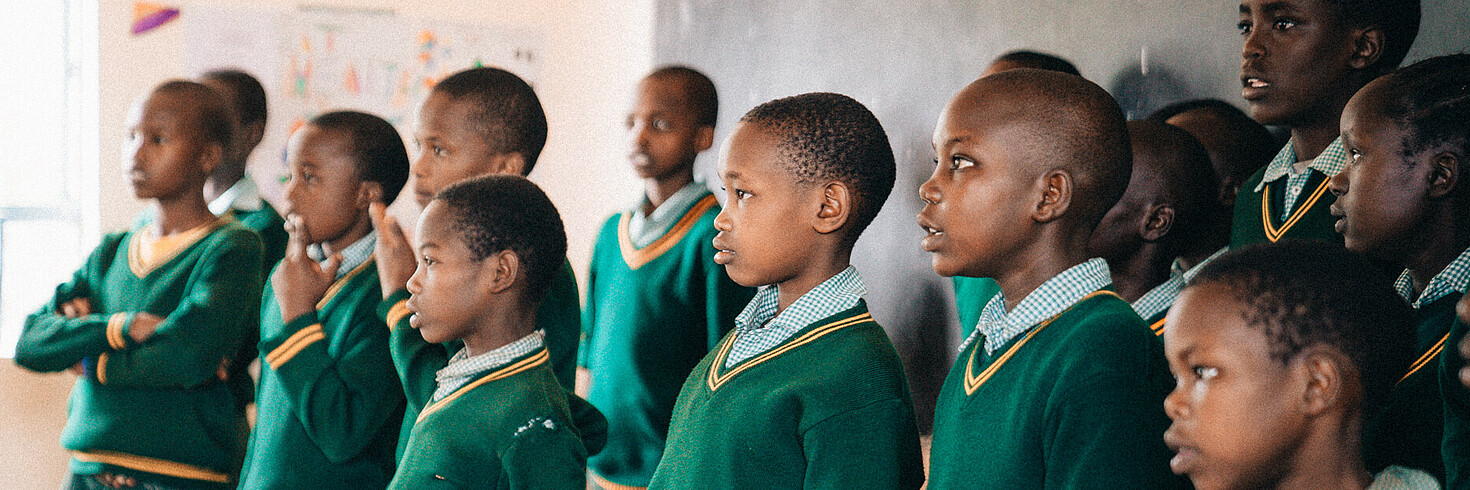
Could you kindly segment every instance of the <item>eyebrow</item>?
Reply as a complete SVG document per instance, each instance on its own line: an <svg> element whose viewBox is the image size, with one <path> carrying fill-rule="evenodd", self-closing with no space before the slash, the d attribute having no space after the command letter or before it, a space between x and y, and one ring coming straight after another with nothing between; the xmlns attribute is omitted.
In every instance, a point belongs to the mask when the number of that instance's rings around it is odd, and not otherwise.
<svg viewBox="0 0 1470 490"><path fill-rule="evenodd" d="M734 180L740 178L741 174L738 172L731 171L726 173L724 176L724 180Z"/></svg>

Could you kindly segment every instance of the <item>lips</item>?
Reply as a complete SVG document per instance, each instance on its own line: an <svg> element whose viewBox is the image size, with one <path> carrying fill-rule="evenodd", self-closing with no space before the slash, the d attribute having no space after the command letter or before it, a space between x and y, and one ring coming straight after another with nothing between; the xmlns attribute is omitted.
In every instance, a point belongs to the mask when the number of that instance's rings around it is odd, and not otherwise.
<svg viewBox="0 0 1470 490"><path fill-rule="evenodd" d="M415 187L414 191L416 199L421 205L426 205L432 200L434 193L422 187Z"/></svg>
<svg viewBox="0 0 1470 490"><path fill-rule="evenodd" d="M1334 223L1334 229L1337 234L1342 234L1345 228L1345 213L1342 209L1338 207L1339 202L1336 202L1329 207L1330 214L1338 219Z"/></svg>
<svg viewBox="0 0 1470 490"><path fill-rule="evenodd" d="M651 159L648 154L640 152L630 153L628 157L631 164L636 167L642 167L647 166L651 163Z"/></svg>
<svg viewBox="0 0 1470 490"><path fill-rule="evenodd" d="M944 231L939 226L935 225L921 213L917 218L919 226L927 233L921 242L921 247L928 252L935 252L940 248L945 237Z"/></svg>
<svg viewBox="0 0 1470 490"><path fill-rule="evenodd" d="M1190 472L1200 455L1199 451L1191 446L1185 444L1177 434L1173 426L1164 433L1164 440L1166 444L1175 454L1170 461L1170 468L1176 474L1183 475Z"/></svg>
<svg viewBox="0 0 1470 490"><path fill-rule="evenodd" d="M735 254L733 250L727 247L722 239L725 233L721 232L712 240L712 245L717 251L712 259L718 264L725 265L732 261Z"/></svg>
<svg viewBox="0 0 1470 490"><path fill-rule="evenodd" d="M422 320L414 302L414 298L411 296L409 300L405 301L404 306L412 313L409 317L410 326L415 329L420 329L421 327Z"/></svg>
<svg viewBox="0 0 1470 490"><path fill-rule="evenodd" d="M1265 97L1272 84L1271 82L1254 73L1246 72L1241 75L1242 89L1242 97L1248 100L1256 100Z"/></svg>

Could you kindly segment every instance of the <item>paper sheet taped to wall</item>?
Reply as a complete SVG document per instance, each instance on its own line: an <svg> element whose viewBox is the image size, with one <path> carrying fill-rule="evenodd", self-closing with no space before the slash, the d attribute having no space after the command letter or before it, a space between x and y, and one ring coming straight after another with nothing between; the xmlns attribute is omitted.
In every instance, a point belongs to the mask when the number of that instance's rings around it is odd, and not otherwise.
<svg viewBox="0 0 1470 490"><path fill-rule="evenodd" d="M196 75L217 68L239 68L259 78L267 91L269 112L266 136L251 157L250 169L267 198L278 203L280 180L285 174L284 152L290 133L314 116L331 110L350 109L372 113L392 122L410 143L414 112L435 82L457 71L478 66L494 66L511 71L536 87L542 64L544 34L541 30L464 24L412 18L376 12L336 11L328 10L292 11L245 7L192 6L185 9L179 19L184 25L184 58L186 73Z"/></svg>

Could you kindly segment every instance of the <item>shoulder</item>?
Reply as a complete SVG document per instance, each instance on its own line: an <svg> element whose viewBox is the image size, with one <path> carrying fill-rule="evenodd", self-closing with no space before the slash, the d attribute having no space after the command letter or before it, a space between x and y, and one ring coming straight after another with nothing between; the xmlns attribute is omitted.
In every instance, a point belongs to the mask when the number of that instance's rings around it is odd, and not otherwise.
<svg viewBox="0 0 1470 490"><path fill-rule="evenodd" d="M262 208L252 211L234 211L235 215L239 221L248 228L258 231L268 231L282 228L284 220L268 202L262 201Z"/></svg>
<svg viewBox="0 0 1470 490"><path fill-rule="evenodd" d="M1049 344L1045 350L1053 363L1068 371L1071 379L1083 379L1096 375L1116 374L1137 375L1155 366L1162 357L1162 344L1126 301L1112 294L1100 294L1083 301L1058 317L1045 327L1046 331L1038 333L1036 341Z"/></svg>

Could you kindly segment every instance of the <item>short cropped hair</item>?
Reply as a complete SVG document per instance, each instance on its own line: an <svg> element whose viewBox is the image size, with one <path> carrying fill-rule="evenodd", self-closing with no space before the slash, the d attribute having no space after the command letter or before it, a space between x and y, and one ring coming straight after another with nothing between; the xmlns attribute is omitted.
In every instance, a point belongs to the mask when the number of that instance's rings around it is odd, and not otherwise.
<svg viewBox="0 0 1470 490"><path fill-rule="evenodd" d="M1187 285L1186 289L1208 284L1220 285L1245 307L1244 318L1247 324L1260 329L1270 345L1268 354L1277 362L1288 363L1308 347L1323 345L1339 351L1351 360L1364 388L1363 413L1371 413L1386 402L1389 393L1416 357L1412 308L1381 277L1375 265L1363 255L1326 242L1316 241L1284 240L1276 243L1261 243L1230 252L1207 264Z"/></svg>
<svg viewBox="0 0 1470 490"><path fill-rule="evenodd" d="M1234 105L1218 99L1195 99L1170 104L1148 116L1148 119L1167 123L1168 119L1189 112L1205 112L1215 116L1224 124L1224 131L1228 132L1227 143L1221 152L1228 162L1229 167L1221 177L1233 177L1242 183L1258 170L1268 164L1274 157L1281 147L1267 129Z"/></svg>
<svg viewBox="0 0 1470 490"><path fill-rule="evenodd" d="M1025 67L1065 73L1073 75L1082 76L1074 64L1059 56L1030 50L1015 50L1003 54L995 59L992 63L1004 61Z"/></svg>
<svg viewBox="0 0 1470 490"><path fill-rule="evenodd" d="M648 75L646 79L676 79L681 81L686 92L686 99L696 114L696 121L702 126L715 127L717 120L719 102L715 86L712 81L703 73L690 67L677 65L669 65L658 68Z"/></svg>
<svg viewBox="0 0 1470 490"><path fill-rule="evenodd" d="M1381 28L1385 36L1383 51L1379 59L1371 68L1379 74L1389 73L1402 63L1417 37L1421 20L1420 0L1324 0L1327 4L1334 8L1342 21L1349 25L1362 28L1375 27Z"/></svg>
<svg viewBox="0 0 1470 490"><path fill-rule="evenodd" d="M455 101L473 104L471 114L473 128L483 137L493 151L500 153L519 153L525 160L523 175L531 172L545 144L547 136L547 120L539 99L530 85L510 71L492 67L480 67L457 72L436 84L432 92L445 94Z"/></svg>
<svg viewBox="0 0 1470 490"><path fill-rule="evenodd" d="M363 181L380 183L383 190L383 203L392 203L408 179L410 165L405 146L400 135L390 123L374 115L353 111L336 111L317 116L308 123L324 130L343 131L350 136L352 157L356 164L359 178Z"/></svg>
<svg viewBox="0 0 1470 490"><path fill-rule="evenodd" d="M810 186L835 181L844 183L852 194L851 229L842 242L851 245L878 214L892 189L895 179L895 160L886 133L877 118L861 103L844 95L833 93L808 93L769 101L754 108L742 117L741 122L759 127L779 139L778 151L788 172L800 186Z"/></svg>
<svg viewBox="0 0 1470 490"><path fill-rule="evenodd" d="M241 125L246 125L257 122L264 124L267 119L267 97L264 88L256 78L245 72L233 69L210 70L202 75L201 79L218 82L229 86L235 95L229 100Z"/></svg>
<svg viewBox="0 0 1470 490"><path fill-rule="evenodd" d="M227 102L219 92L203 84L186 80L169 80L153 88L152 94L187 96L192 102L196 112L189 114L197 119L192 124L198 128L206 141L219 144L225 148L229 148L234 136L235 119Z"/></svg>
<svg viewBox="0 0 1470 490"><path fill-rule="evenodd" d="M1470 55L1464 53L1430 58L1410 65L1386 76L1383 81L1388 92L1384 109L1385 116L1409 129L1409 136L1404 143L1403 153L1406 161L1426 150L1448 146L1448 150L1456 153L1463 163L1467 155L1467 140L1470 136L1470 97Z"/></svg>
<svg viewBox="0 0 1470 490"><path fill-rule="evenodd" d="M535 184L522 176L493 174L469 179L447 186L433 198L446 207L462 239L477 261L508 249L516 254L525 273L528 302L537 303L543 299L565 259L567 244L563 222L556 208L545 193Z"/></svg>

